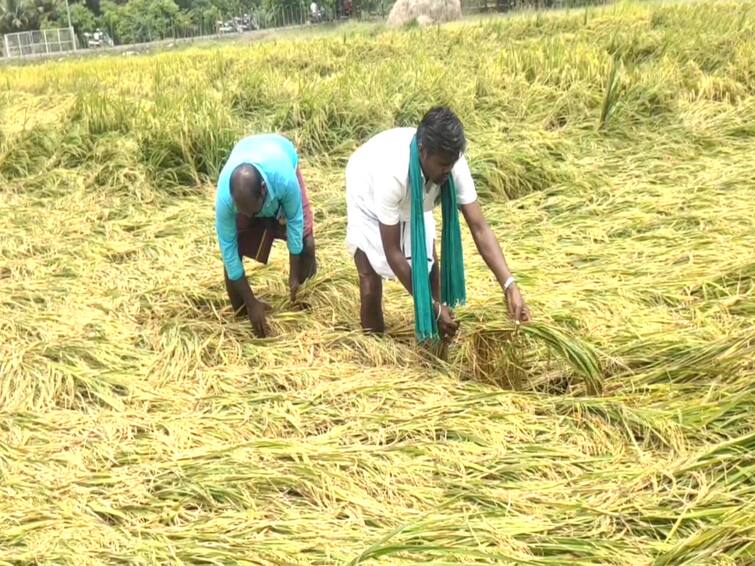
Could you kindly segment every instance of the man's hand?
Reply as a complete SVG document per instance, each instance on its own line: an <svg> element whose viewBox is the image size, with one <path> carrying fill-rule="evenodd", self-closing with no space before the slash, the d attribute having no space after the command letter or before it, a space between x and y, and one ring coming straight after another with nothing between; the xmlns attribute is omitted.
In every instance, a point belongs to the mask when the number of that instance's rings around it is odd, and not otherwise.
<svg viewBox="0 0 755 566"><path fill-rule="evenodd" d="M439 333L443 339L450 339L454 337L457 331L459 326L454 317L453 311L448 307L435 302L434 307L436 314L439 307L440 311L440 316L437 321Z"/></svg>
<svg viewBox="0 0 755 566"><path fill-rule="evenodd" d="M257 337L264 338L269 334L269 329L266 320L266 313L271 307L266 303L257 299L254 299L250 306L247 307L248 314L248 318Z"/></svg>
<svg viewBox="0 0 755 566"><path fill-rule="evenodd" d="M531 321L530 312L515 282L513 283L504 292L510 317L517 323L525 323Z"/></svg>
<svg viewBox="0 0 755 566"><path fill-rule="evenodd" d="M295 302L296 295L300 286L300 281L302 280L301 273L301 267L303 256L302 254L297 255L289 254L289 280L290 298L292 303Z"/></svg>
<svg viewBox="0 0 755 566"><path fill-rule="evenodd" d="M297 278L289 277L290 299L292 303L295 303L297 294L300 284Z"/></svg>

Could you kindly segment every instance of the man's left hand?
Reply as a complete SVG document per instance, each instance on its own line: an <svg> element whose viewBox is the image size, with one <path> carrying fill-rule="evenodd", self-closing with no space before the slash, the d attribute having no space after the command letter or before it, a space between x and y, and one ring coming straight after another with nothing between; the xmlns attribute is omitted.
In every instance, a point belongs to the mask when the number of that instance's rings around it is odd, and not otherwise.
<svg viewBox="0 0 755 566"><path fill-rule="evenodd" d="M454 337L458 329L459 325L455 318L453 311L446 306L438 304L440 311L437 323L439 332L441 336L444 340L449 340Z"/></svg>
<svg viewBox="0 0 755 566"><path fill-rule="evenodd" d="M299 278L291 277L289 279L290 297L291 303L295 302L297 293L300 286L300 282L299 284L298 279Z"/></svg>
<svg viewBox="0 0 755 566"><path fill-rule="evenodd" d="M525 323L531 321L530 312L515 282L509 286L509 287L504 293L510 317L517 323Z"/></svg>

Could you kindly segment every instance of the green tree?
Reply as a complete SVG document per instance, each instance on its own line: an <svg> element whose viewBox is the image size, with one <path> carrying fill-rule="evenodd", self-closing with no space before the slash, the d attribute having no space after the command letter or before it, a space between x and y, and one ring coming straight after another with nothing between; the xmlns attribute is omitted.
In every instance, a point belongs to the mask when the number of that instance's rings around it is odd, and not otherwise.
<svg viewBox="0 0 755 566"><path fill-rule="evenodd" d="M79 35L92 31L99 27L104 30L118 43L143 42L178 35L205 33L213 33L216 22L246 13L253 14L260 24L275 18L278 22L284 13L289 16L308 7L308 0L69 0L72 25ZM31 30L45 28L66 27L68 23L64 0L0 0L0 33ZM320 0L322 4L334 0Z"/></svg>
<svg viewBox="0 0 755 566"><path fill-rule="evenodd" d="M93 32L97 27L97 22L94 14L83 4L71 4L70 9L71 23L77 35L81 38L84 32ZM67 25L65 16L64 14L61 22L59 17L60 24L63 26Z"/></svg>
<svg viewBox="0 0 755 566"><path fill-rule="evenodd" d="M124 41L120 38L118 28L120 16L120 7L113 0L103 0L100 4L100 15L98 19L98 23L100 28L107 32L110 37L117 43L121 43Z"/></svg>
<svg viewBox="0 0 755 566"><path fill-rule="evenodd" d="M309 9L311 0L261 0L261 7L270 13L275 15L274 25L288 25L302 21L306 21L309 17ZM334 10L336 0L316 0L318 7L325 8L332 13Z"/></svg>
<svg viewBox="0 0 755 566"><path fill-rule="evenodd" d="M31 0L3 0L0 4L0 33L9 33L29 30L37 28L40 19L40 15L35 2Z"/></svg>
<svg viewBox="0 0 755 566"><path fill-rule="evenodd" d="M110 1L103 1L101 7L103 18L114 27L115 35L120 43L133 43L146 42L171 36L177 28L184 22L179 16L179 6L172 0L132 0L126 4L117 7L113 10Z"/></svg>

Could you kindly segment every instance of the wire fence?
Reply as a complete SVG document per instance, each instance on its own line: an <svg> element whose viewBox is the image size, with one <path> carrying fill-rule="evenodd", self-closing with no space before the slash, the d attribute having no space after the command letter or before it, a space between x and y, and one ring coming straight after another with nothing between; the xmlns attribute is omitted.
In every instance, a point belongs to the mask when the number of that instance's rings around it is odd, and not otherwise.
<svg viewBox="0 0 755 566"><path fill-rule="evenodd" d="M226 15L221 19L210 18L180 25L171 25L163 26L158 30L147 27L139 30L139 35L130 41L126 38L120 37L116 28L106 26L103 30L113 41L115 45L124 45L130 43L138 43L172 39L210 38L214 36L225 36L275 28L298 26L314 23L322 23L335 20L335 15L332 10L317 9L316 13L311 13L310 4L301 3L297 4L290 4L267 10L260 8L248 13Z"/></svg>
<svg viewBox="0 0 755 566"><path fill-rule="evenodd" d="M92 34L86 33L77 38L73 28L63 28L6 34L3 39L3 53L6 58L14 59L60 54L81 49L85 51L104 50L128 46L144 48L152 44L174 41L180 42L243 34L249 32L298 26L324 24L346 21L350 19L386 19L396 0L327 0L327 6L314 0L301 0L297 2L281 4L272 9L258 8L250 12L236 15L229 15L221 19L211 19L178 26L163 26L160 30L142 29L138 38L127 41L119 37L116 30L106 26ZM460 0L463 13L467 15L504 12L527 9L543 10L607 4L612 0Z"/></svg>
<svg viewBox="0 0 755 566"><path fill-rule="evenodd" d="M38 55L58 54L77 50L77 40L73 28L59 28L4 34L3 39L3 52L6 58L21 58Z"/></svg>
<svg viewBox="0 0 755 566"><path fill-rule="evenodd" d="M541 10L579 7L601 5L607 4L611 0L461 0L462 9L465 14L503 12L530 9Z"/></svg>

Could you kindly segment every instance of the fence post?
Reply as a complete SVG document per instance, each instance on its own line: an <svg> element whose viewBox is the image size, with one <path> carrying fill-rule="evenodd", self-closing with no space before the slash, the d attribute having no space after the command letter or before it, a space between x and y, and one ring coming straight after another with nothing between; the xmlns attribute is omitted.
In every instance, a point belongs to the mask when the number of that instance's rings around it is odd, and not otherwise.
<svg viewBox="0 0 755 566"><path fill-rule="evenodd" d="M4 34L3 38L4 40L4 55L7 59L11 57L10 52L9 43L7 34Z"/></svg>

